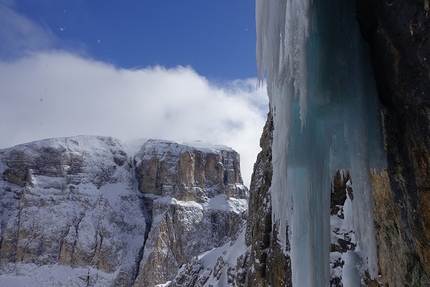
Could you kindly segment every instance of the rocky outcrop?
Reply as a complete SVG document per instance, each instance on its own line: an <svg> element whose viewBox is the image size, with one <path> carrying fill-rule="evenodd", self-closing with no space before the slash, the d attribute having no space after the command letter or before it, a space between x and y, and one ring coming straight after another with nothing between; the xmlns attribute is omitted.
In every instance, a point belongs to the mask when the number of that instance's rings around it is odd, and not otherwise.
<svg viewBox="0 0 430 287"><path fill-rule="evenodd" d="M246 226L239 238L231 243L200 256L181 268L178 274L169 286L189 287L194 286L236 286L240 287L269 286L291 286L291 272L290 259L285 255L277 239L277 228L272 222L272 205L270 191L272 176L272 157L273 121L272 114L269 113L260 141L261 151L258 155L255 163L250 185L248 214Z"/></svg>
<svg viewBox="0 0 430 287"><path fill-rule="evenodd" d="M246 229L246 245L250 247L250 264L247 270L247 286L287 286L291 285L291 267L290 259L286 257L277 240L277 227L272 222L272 216L270 188L272 179L272 156L273 124L273 118L271 113L269 113L260 141L262 151L258 154L251 180L247 228Z"/></svg>
<svg viewBox="0 0 430 287"><path fill-rule="evenodd" d="M135 286L152 286L172 280L177 273L179 268L201 253L223 245L237 238L245 222L245 213L247 205L248 190L242 183L239 167L239 155L231 149L224 147L194 147L171 142L151 140L144 144L134 158L136 169L136 177L139 183L139 190L145 194L148 209L152 211L152 227L149 233Z"/></svg>
<svg viewBox="0 0 430 287"><path fill-rule="evenodd" d="M136 177L139 183L139 189L142 193L156 195L173 197L178 200L204 202L209 198L222 194L228 197L243 198L248 198L247 190L243 185L242 178L240 172L240 161L239 154L233 150L229 148L221 146L216 149L212 147L199 147L199 142L195 143L195 147L172 142L153 140L148 140L135 157Z"/></svg>
<svg viewBox="0 0 430 287"><path fill-rule="evenodd" d="M331 234L330 257L330 271L331 269L330 284L331 287L339 286L343 286L342 281L343 273L346 261L347 253L353 254L356 247L355 233L352 226L348 226L345 212L345 208L351 208L351 203L353 199L353 191L351 187L351 179L348 171L337 171L333 179L332 188L330 199L330 216Z"/></svg>
<svg viewBox="0 0 430 287"><path fill-rule="evenodd" d="M393 197L393 191L390 185L390 179L387 170L378 173L372 169L372 190L374 202L373 203L374 207L376 239L378 246L378 259L381 278L382 286L430 286L430 284L419 258L415 248L410 241L410 234L407 234L403 226L400 210Z"/></svg>
<svg viewBox="0 0 430 287"><path fill-rule="evenodd" d="M152 286L172 280L176 275L180 267L192 261L195 257L204 252L229 243L237 238L245 223L244 214L247 208L247 201L230 198L226 198L221 194L205 204L199 204L195 202L179 201L169 198L157 198L152 201L152 213L154 220L145 247L139 273L134 286Z"/></svg>
<svg viewBox="0 0 430 287"><path fill-rule="evenodd" d="M192 147L164 141L150 141L144 144L133 160L119 140L108 137L82 136L80 137L45 140L21 145L0 151L0 282L11 285L28 280L34 286L151 286L171 280L181 266L202 252L218 247L238 238L245 221L248 191L242 183L239 167L239 155L228 147ZM155 165L155 180L150 176Z"/></svg>
<svg viewBox="0 0 430 287"><path fill-rule="evenodd" d="M353 219L354 199L354 191L352 187L353 180L348 170L340 170L335 173L332 183L332 188L330 198L330 220L331 234L330 257L330 287L354 286L358 280L355 276L351 276L351 272L359 276L358 281L361 281L362 286L376 287L381 285L379 278L371 279L368 273L362 270L360 266L362 259L360 258L361 252L359 245L360 236L355 228ZM373 187L373 192L379 193L385 187L383 178L380 178L381 185ZM372 170L373 181L378 181L377 177L381 175L375 171L377 170ZM381 174L386 173L385 169Z"/></svg>
<svg viewBox="0 0 430 287"><path fill-rule="evenodd" d="M173 287L178 287L229 286L242 287L246 286L246 269L249 264L249 252L246 248L244 241L245 233L243 229L241 233L237 239L194 258L180 269L177 276L166 286Z"/></svg>
<svg viewBox="0 0 430 287"><path fill-rule="evenodd" d="M430 183L430 64L430 35L429 4L428 0L406 1L379 1L357 0L357 15L364 38L369 42L379 97L383 107L385 141L387 150L388 172L382 176L390 182L386 189L376 195L375 217L378 241L379 259L383 281L386 286L430 286L430 227L429 223L430 213L429 197Z"/></svg>

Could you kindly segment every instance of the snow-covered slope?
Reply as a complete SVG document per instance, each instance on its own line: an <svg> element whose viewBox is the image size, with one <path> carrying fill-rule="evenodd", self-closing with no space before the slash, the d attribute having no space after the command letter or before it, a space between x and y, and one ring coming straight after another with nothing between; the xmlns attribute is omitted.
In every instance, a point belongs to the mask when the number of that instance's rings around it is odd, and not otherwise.
<svg viewBox="0 0 430 287"><path fill-rule="evenodd" d="M179 145L181 150L168 149L177 143L158 141L148 141L134 158L120 141L109 137L80 136L78 137L43 140L0 150L0 286L154 286L157 282L157 270L165 270L161 280L172 279L181 265L194 256L202 252L219 246L238 236L239 228L243 226L247 192L241 181L238 162L228 160L228 156L239 159L237 153L230 149L196 148ZM182 190L186 190L192 200L177 198L178 194L153 194L151 190L142 189L142 169L134 166L151 166L147 161L159 163L169 171L167 175L156 178L154 186L165 186L166 179L179 184L175 176L182 166L174 159L181 159L184 152L189 159L190 151L197 151L209 171L211 165L223 171L223 177L202 176L204 185L195 185L193 180L180 184ZM230 173L237 176L237 182L227 181ZM164 158L169 158L170 165L163 164ZM160 259L164 253L166 261L158 261L154 258ZM236 198L227 195L243 195ZM223 154L228 155L223 162ZM171 185L173 191L177 190L175 186ZM191 194L198 190L198 195ZM215 160L209 162L206 158Z"/></svg>

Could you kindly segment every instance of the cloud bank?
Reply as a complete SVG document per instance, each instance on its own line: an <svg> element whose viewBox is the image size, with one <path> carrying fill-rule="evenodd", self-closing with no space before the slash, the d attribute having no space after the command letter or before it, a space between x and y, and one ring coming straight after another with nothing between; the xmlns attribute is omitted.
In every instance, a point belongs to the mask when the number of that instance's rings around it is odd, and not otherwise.
<svg viewBox="0 0 430 287"><path fill-rule="evenodd" d="M256 79L248 79L219 84L212 83L198 74L190 67L179 67L167 69L160 66L134 70L117 68L109 64L92 60L80 47L79 43L62 43L48 27L42 27L24 15L14 11L15 0L0 0L0 74L0 149L22 143L46 138L82 135L102 135L116 137L126 142L146 138L164 139L181 142L200 141L230 146L241 154L242 173L245 183L249 184L251 173L259 149L259 140L268 110L268 99L264 89L256 90Z"/></svg>
<svg viewBox="0 0 430 287"><path fill-rule="evenodd" d="M32 53L15 61L0 62L0 149L21 143L45 138L71 136L84 134L113 136L126 141L142 138L166 139L180 142L197 140L231 146L241 154L242 173L244 180L248 185L256 155L259 150L259 140L268 110L268 102L265 90L256 90L256 79L238 80L220 85L216 85L199 75L189 67L179 67L172 69L157 67L133 70L119 69L107 64L62 51Z"/></svg>

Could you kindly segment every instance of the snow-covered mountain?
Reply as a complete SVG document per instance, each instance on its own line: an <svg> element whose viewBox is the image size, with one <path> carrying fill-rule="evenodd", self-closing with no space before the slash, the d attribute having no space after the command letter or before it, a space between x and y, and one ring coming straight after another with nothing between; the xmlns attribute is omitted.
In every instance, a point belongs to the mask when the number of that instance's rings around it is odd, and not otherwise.
<svg viewBox="0 0 430 287"><path fill-rule="evenodd" d="M44 140L20 145L0 151L0 213L1 217L0 286L246 286L281 286L291 281L290 258L285 256L277 239L277 226L273 224L271 195L272 167L273 120L270 113L260 143L262 149L257 158L251 183L250 195L242 182L239 165L239 156L232 148L194 143L185 145L167 141L148 140L135 152L116 139L108 137L86 136ZM352 190L347 194L349 173L339 173L334 182L331 209L332 225L331 282L339 282L345 269L342 261L356 245L353 231L350 227L344 213L345 203L351 202Z"/></svg>
<svg viewBox="0 0 430 287"><path fill-rule="evenodd" d="M429 6L428 1L366 1L322 0L256 1L257 57L260 80L267 79L271 111L261 139L262 150L257 159L250 188L248 218L245 229L244 222L247 192L241 183L236 155L231 149L194 144L187 146L169 142L148 141L135 156L113 138L85 137L48 140L18 146L0 151L0 236L0 286L166 286L333 286L430 286L430 124Z"/></svg>
<svg viewBox="0 0 430 287"><path fill-rule="evenodd" d="M244 224L248 192L241 179L238 154L230 148L207 146L193 147L170 142L153 140L147 141L135 155L127 153L127 148L119 140L108 137L81 136L77 137L43 140L0 150L0 236L0 286L152 286L173 279L180 266L199 254L213 248L217 248L238 237Z"/></svg>

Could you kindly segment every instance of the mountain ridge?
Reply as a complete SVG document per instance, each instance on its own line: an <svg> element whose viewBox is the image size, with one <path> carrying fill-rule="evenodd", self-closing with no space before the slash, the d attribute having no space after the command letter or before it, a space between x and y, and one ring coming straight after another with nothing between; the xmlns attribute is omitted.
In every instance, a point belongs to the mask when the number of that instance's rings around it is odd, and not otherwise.
<svg viewBox="0 0 430 287"><path fill-rule="evenodd" d="M63 285L90 286L154 286L173 277L182 262L206 250L224 244L230 240L238 228L244 224L244 213L246 209L247 188L243 185L241 178L237 153L230 148L218 149L211 147L190 148L171 142L156 140L147 141L151 147L160 146L159 154L154 154L148 160L170 170L180 167L180 157L186 157L191 164L193 151L200 154L202 162L206 163L206 157L214 159L207 164L207 171L217 166L226 175L220 178L203 176L204 187L194 186L198 181L190 181L180 186L190 194L198 189L202 192L190 198L179 198L177 193L157 194L139 191L139 179L136 175L136 164L145 163L147 159L128 154L127 149L117 138L96 136L79 136L35 141L0 150L0 203L1 227L0 258L0 282L10 286L29 286L29 278L33 278L32 286L59 286ZM172 255L165 257L167 264L144 264L152 261L147 259L166 252ZM165 229L177 229L170 233L167 249L162 249L159 245ZM174 144L181 149L171 148L169 152L160 147ZM155 274L156 267L164 269L159 278ZM163 178L175 181L174 172ZM152 241L158 249L149 248ZM144 143L141 150L150 150ZM230 154L230 158L223 159L223 154ZM190 165L188 171L200 166ZM163 159L168 153L171 161ZM200 236L205 243L196 241ZM240 195L239 199L228 195ZM172 240L185 236L184 240ZM48 273L57 275L44 276Z"/></svg>

